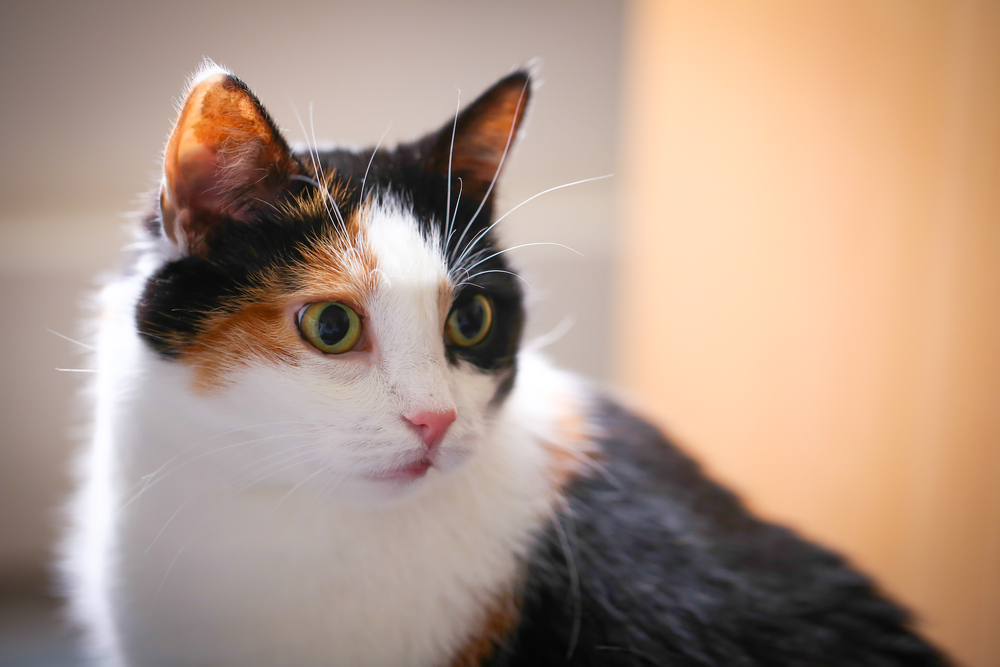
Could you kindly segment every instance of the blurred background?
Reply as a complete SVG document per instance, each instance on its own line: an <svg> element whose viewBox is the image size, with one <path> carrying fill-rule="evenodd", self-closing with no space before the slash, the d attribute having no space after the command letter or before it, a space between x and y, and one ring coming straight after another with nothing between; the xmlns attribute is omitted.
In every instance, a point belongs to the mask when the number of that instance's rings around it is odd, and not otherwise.
<svg viewBox="0 0 1000 667"><path fill-rule="evenodd" d="M888 0L744 3L658 0L473 3L445 1L289 2L244 1L237 3L3 3L0 18L0 350L0 665L76 665L68 638L55 619L47 574L81 415L73 400L87 374L56 369L87 369L78 347L55 334L76 337L82 304L100 274L119 264L127 214L158 176L159 156L184 79L206 55L243 76L293 140L301 140L312 107L316 138L361 145L411 139L447 122L459 93L466 103L511 68L540 56L542 77L525 134L505 173L500 211L549 187L614 172L614 178L546 194L504 220L507 243L551 241L574 247L584 258L550 245L511 252L533 287L530 335L556 339L548 348L560 362L609 387L666 428L718 478L737 488L754 508L846 553L919 614L922 628L969 667L1000 666L1000 313L1000 3Z"/></svg>

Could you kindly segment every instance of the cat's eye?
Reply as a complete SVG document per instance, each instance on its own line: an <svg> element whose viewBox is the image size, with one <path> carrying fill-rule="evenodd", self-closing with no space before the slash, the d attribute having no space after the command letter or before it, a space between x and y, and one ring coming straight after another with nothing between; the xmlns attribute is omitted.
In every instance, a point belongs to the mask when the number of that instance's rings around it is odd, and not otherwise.
<svg viewBox="0 0 1000 667"><path fill-rule="evenodd" d="M483 341L489 333L493 317L492 303L488 297L478 293L471 299L453 308L446 322L445 333L449 341L461 347L471 347Z"/></svg>
<svg viewBox="0 0 1000 667"><path fill-rule="evenodd" d="M306 307L300 315L299 328L304 338L317 349L327 354L340 354L350 351L359 341L362 331L361 318L353 309L339 302L317 302Z"/></svg>

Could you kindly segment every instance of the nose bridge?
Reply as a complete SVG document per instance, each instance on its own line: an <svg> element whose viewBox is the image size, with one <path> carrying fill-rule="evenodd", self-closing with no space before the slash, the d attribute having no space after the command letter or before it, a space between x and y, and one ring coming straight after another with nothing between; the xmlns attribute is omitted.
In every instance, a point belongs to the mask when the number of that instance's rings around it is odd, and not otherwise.
<svg viewBox="0 0 1000 667"><path fill-rule="evenodd" d="M411 357L401 363L393 364L389 372L394 393L399 401L401 411L405 414L427 411L446 411L455 407L445 371L446 363L443 354L435 355L427 354L425 349L424 354L418 355L414 350Z"/></svg>
<svg viewBox="0 0 1000 667"><path fill-rule="evenodd" d="M412 297L394 300L396 326L381 332L382 362L393 391L399 403L400 411L406 414L429 411L446 412L455 408L449 385L440 320L436 304L426 304Z"/></svg>

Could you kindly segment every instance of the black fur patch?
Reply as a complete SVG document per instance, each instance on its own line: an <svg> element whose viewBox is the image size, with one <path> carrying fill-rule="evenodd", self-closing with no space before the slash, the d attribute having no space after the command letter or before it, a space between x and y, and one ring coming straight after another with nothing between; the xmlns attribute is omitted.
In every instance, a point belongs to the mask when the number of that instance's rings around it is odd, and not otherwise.
<svg viewBox="0 0 1000 667"><path fill-rule="evenodd" d="M489 403L490 407L498 406L504 402L514 388L517 372L516 367L512 367L503 377L498 385L496 390Z"/></svg>
<svg viewBox="0 0 1000 667"><path fill-rule="evenodd" d="M753 518L734 495L705 477L698 465L673 446L652 426L610 402L602 406L599 421L609 435L601 443L607 455L606 473L575 480L567 491L567 507L541 536L528 565L522 617L512 637L487 663L492 667L576 665L581 666L640 665L746 667L837 667L943 666L946 658L910 630L908 614L877 592L870 580L855 571L838 555L798 538L791 530Z"/></svg>

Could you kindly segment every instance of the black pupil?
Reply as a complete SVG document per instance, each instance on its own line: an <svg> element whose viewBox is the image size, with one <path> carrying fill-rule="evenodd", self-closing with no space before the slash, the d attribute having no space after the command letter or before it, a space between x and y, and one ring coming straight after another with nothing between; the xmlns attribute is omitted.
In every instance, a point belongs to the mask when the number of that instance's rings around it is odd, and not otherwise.
<svg viewBox="0 0 1000 667"><path fill-rule="evenodd" d="M351 320L349 315L345 309L338 305L331 305L322 310L317 320L317 332L320 338L325 345L332 346L343 340L350 328Z"/></svg>
<svg viewBox="0 0 1000 667"><path fill-rule="evenodd" d="M460 333L466 338L470 339L475 337L479 334L484 323L486 313L480 299L474 299L459 308L456 313L456 323Z"/></svg>

